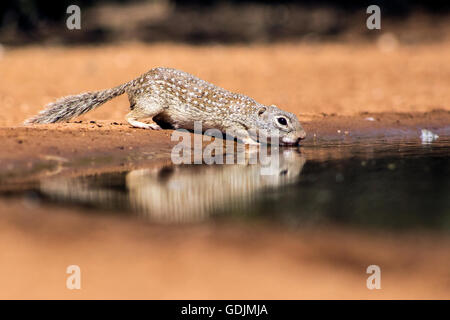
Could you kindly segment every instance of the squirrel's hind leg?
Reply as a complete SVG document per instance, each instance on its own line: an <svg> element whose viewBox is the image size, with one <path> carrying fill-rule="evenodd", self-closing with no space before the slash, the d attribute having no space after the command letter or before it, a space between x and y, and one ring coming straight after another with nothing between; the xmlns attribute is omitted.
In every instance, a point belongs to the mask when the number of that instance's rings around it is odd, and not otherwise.
<svg viewBox="0 0 450 320"><path fill-rule="evenodd" d="M126 119L129 124L134 127L139 128L158 130L162 128L158 124L154 123L145 123L138 120L146 118L152 118L162 112L164 108L158 104L148 100L144 99L135 100L130 97L130 105L131 111L126 115Z"/></svg>

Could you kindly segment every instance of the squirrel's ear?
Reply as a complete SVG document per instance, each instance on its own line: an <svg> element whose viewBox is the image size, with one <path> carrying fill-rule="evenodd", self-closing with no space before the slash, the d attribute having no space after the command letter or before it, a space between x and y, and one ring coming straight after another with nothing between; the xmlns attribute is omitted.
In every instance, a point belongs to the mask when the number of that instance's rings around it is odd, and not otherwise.
<svg viewBox="0 0 450 320"><path fill-rule="evenodd" d="M267 109L266 107L261 107L258 111L257 113L259 114L257 115L261 117Z"/></svg>

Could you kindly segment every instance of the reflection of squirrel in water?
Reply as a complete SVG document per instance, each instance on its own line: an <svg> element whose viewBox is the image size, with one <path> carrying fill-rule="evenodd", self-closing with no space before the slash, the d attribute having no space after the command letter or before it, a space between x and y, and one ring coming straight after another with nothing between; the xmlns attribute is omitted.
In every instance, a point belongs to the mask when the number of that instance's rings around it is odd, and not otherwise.
<svg viewBox="0 0 450 320"><path fill-rule="evenodd" d="M248 144L258 144L258 136L265 135L265 141L271 142L270 137L278 136L280 145L296 145L306 134L295 115L281 110L275 106L265 106L244 95L232 93L207 82L185 72L168 68L155 68L131 81L111 89L64 97L49 105L36 116L26 121L25 124L38 123L53 123L67 120L85 113L126 92L129 97L131 112L127 114L127 121L134 127L154 129L162 128L156 123L165 123L174 128L194 129L194 121L201 121L204 129L215 128L227 133L239 139ZM155 122L150 124L138 121L144 118L153 118Z"/></svg>
<svg viewBox="0 0 450 320"><path fill-rule="evenodd" d="M40 184L40 192L51 198L78 203L89 204L96 207L125 208L130 209L146 219L158 222L191 222L205 220L212 214L225 209L228 213L234 210L245 213L264 190L275 190L280 187L294 183L298 180L306 160L304 156L296 150L286 149L276 155L271 155L266 159L276 165L249 164L247 160L245 164L223 165L198 165L164 166L156 168L132 170L122 177L108 178L109 183L113 183L114 187L105 186L102 182L101 176L96 175L74 178L66 178L62 177L42 180ZM262 168L269 168L264 174Z"/></svg>
<svg viewBox="0 0 450 320"><path fill-rule="evenodd" d="M306 161L305 157L297 151L291 150L285 150L276 155L271 155L265 160L274 161L279 158L273 167L259 163L252 165L247 164L235 165L173 166L162 168L158 170L147 169L135 170L129 172L126 177L126 183L131 207L149 220L163 222L191 222L204 220L211 214L224 209L228 211L236 209L245 213L251 205L264 190L274 190L278 188L298 181L301 172ZM269 172L263 172L262 168L270 168Z"/></svg>

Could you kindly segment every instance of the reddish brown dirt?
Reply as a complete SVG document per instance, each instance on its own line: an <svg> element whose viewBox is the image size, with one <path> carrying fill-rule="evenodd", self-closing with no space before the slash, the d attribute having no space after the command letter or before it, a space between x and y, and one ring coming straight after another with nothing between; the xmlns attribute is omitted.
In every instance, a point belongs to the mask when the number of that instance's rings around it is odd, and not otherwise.
<svg viewBox="0 0 450 320"><path fill-rule="evenodd" d="M0 119L0 161L2 181L20 181L21 177L56 174L60 163L72 163L66 170L73 173L123 169L166 160L171 146L170 131L149 131L131 128L122 121L128 106L127 98L123 96L80 118L83 122L22 128L21 122L59 96L110 87L126 81L155 66L170 66L190 72L223 87L249 95L263 103L274 103L299 116L309 134L308 139L327 137L342 139L347 135L369 135L403 129L418 133L420 128L439 129L450 125L450 81L450 44L422 45L394 48L387 53L374 46L304 45L191 47L174 45L130 45L98 47L8 49L0 58L0 104L3 115ZM445 236L418 234L366 234L340 229L306 230L286 233L270 226L205 225L184 227L147 225L137 221L90 214L80 209L63 209L53 206L39 206L3 198L0 203L0 298L450 298L450 239ZM365 286L365 268L376 260L383 270L382 291L369 291ZM70 264L80 264L83 274L82 290L78 292L65 289L65 268Z"/></svg>
<svg viewBox="0 0 450 320"><path fill-rule="evenodd" d="M421 234L405 235L368 234L342 229L304 230L300 232L287 232L268 226L205 225L195 226L153 226L134 220L115 218L106 211L101 215L56 207L1 200L0 205L0 241L1 281L0 298L133 298L174 299L197 298L239 299L358 298L368 299L393 298L449 298L450 286L449 278L450 241L448 237ZM366 268L375 262L382 268L382 290L370 290L366 288ZM67 265L78 264L82 272L82 290L68 290L65 286Z"/></svg>
<svg viewBox="0 0 450 320"><path fill-rule="evenodd" d="M262 103L275 104L304 118L322 113L336 113L340 115L353 115L362 112L426 112L435 109L450 110L450 64L447 59L450 54L450 44L419 45L394 47L388 53L376 46L340 45L315 45L233 46L229 47L217 46L193 47L177 45L160 45L146 46L137 44L133 45L65 48L46 48L34 47L23 49L5 50L0 61L0 104L2 108L1 126L19 125L24 119L33 115L46 104L61 96L86 91L112 87L129 80L156 66L168 66L187 71L224 88L249 95ZM120 121L127 112L128 101L125 95L81 118L88 120L105 120Z"/></svg>

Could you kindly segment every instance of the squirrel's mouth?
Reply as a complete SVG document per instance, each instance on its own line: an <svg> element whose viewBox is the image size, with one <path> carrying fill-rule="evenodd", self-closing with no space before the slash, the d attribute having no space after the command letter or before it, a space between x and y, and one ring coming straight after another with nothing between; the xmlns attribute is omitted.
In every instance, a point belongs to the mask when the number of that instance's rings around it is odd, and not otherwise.
<svg viewBox="0 0 450 320"><path fill-rule="evenodd" d="M271 140L273 139L268 138L263 142L258 139L254 140L259 143L263 143L265 144L272 145L276 144L282 146L297 146L300 144L301 138L293 139L286 137L284 137L280 139L276 139L277 141Z"/></svg>
<svg viewBox="0 0 450 320"><path fill-rule="evenodd" d="M303 139L300 137L296 138L282 137L280 142L281 142L280 144L284 146L297 146L301 143L299 142Z"/></svg>
<svg viewBox="0 0 450 320"><path fill-rule="evenodd" d="M270 145L291 146L297 146L301 143L299 142L304 139L306 135L304 132L301 134L287 134L283 136L278 135L267 135L260 131L248 130L251 139L256 142Z"/></svg>
<svg viewBox="0 0 450 320"><path fill-rule="evenodd" d="M303 136L289 137L290 136L282 137L280 140L281 143L279 144L286 146L297 146L301 143L299 142L305 138L304 134Z"/></svg>
<svg viewBox="0 0 450 320"><path fill-rule="evenodd" d="M305 139L306 137L306 132L301 128L284 136L280 139L282 145L292 146L296 146L300 145L301 140Z"/></svg>

